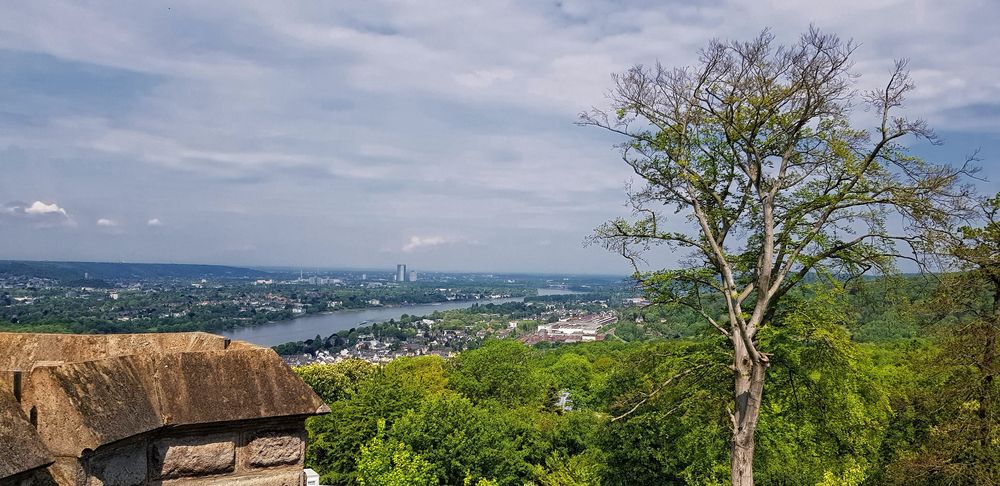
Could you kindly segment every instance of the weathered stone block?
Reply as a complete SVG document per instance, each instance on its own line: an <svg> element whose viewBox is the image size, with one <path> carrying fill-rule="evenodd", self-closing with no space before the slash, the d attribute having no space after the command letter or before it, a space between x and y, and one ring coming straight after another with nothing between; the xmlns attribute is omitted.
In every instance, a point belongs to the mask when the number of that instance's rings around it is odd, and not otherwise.
<svg viewBox="0 0 1000 486"><path fill-rule="evenodd" d="M199 476L232 472L235 467L235 441L231 435L218 435L202 437L161 439L153 444L152 453L154 475L160 478L170 478Z"/></svg>
<svg viewBox="0 0 1000 486"><path fill-rule="evenodd" d="M48 471L55 480L57 484L64 485L69 484L73 485L80 484L86 484L87 480L87 474L78 459L74 458L61 457L56 459L55 463L48 468Z"/></svg>
<svg viewBox="0 0 1000 486"><path fill-rule="evenodd" d="M258 468L297 464L301 463L304 444L302 437L297 432L268 432L259 434L251 440L247 446L247 464L251 467Z"/></svg>
<svg viewBox="0 0 1000 486"><path fill-rule="evenodd" d="M145 447L140 447L127 448L111 451L106 455L91 458L88 468L89 477L88 484L98 486L132 486L144 483L147 475L147 461Z"/></svg>
<svg viewBox="0 0 1000 486"><path fill-rule="evenodd" d="M241 476L233 476L213 481L206 482L204 486L301 486L304 482L302 470L276 473Z"/></svg>

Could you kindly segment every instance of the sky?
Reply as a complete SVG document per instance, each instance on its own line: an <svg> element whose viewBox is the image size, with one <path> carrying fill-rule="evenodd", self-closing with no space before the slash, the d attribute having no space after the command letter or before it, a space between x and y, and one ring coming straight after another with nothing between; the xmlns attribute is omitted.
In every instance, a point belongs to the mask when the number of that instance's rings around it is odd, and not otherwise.
<svg viewBox="0 0 1000 486"><path fill-rule="evenodd" d="M711 38L750 39L767 26L786 44L812 25L861 43L854 60L860 89L884 83L895 58L909 58L916 89L907 106L908 112L927 119L946 142L942 147L916 145L916 152L936 162L958 162L978 148L987 192L1000 190L1000 66L999 2L992 1L703 1L341 1L303 2L211 1L125 2L35 0L5 4L0 20L0 259L86 260L394 269L397 262L416 270L599 273L626 274L630 268L622 258L583 243L594 227L611 218L629 215L624 203L629 173L613 146L619 139L608 133L574 124L580 111L605 106L612 75L636 64L691 65ZM669 265L677 256L661 253L650 258Z"/></svg>

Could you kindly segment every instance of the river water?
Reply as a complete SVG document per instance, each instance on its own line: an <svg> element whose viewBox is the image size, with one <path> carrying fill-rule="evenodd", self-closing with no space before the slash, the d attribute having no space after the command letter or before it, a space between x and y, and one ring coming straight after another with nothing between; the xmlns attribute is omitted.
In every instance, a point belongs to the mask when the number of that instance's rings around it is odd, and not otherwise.
<svg viewBox="0 0 1000 486"><path fill-rule="evenodd" d="M452 302L360 309L347 309L306 316L290 320L270 323L255 327L240 328L218 333L226 337L268 347L293 341L312 339L319 335L325 338L339 331L399 318L404 314L423 316L438 311L466 308L476 304L518 302L524 299L519 297L500 299ZM538 295L566 295L580 292L556 289L538 289Z"/></svg>

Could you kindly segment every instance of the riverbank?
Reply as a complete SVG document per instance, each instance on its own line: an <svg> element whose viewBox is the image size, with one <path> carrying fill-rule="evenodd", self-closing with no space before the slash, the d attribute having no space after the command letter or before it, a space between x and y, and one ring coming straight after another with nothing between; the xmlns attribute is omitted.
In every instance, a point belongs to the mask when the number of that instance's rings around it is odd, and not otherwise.
<svg viewBox="0 0 1000 486"><path fill-rule="evenodd" d="M308 315L288 320L251 327L227 330L218 334L232 339L245 341L264 346L274 346L288 342L312 339L318 336L325 337L342 330L346 330L374 323L398 319L403 315L425 315L439 311L467 308L477 304L481 305L490 303L521 302L526 297L513 297L497 299L447 302L361 309L347 309ZM569 290L540 288L537 295L564 295L582 293Z"/></svg>

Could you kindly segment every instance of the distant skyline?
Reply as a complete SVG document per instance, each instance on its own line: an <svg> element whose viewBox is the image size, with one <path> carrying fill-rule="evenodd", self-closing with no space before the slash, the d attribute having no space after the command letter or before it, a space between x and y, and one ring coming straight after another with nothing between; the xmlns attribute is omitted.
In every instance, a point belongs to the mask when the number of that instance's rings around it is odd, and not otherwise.
<svg viewBox="0 0 1000 486"><path fill-rule="evenodd" d="M1000 15L1000 4L986 0L949 2L877 0L834 2L752 1L666 2L563 1L345 2L79 2L42 0L6 5L0 20L0 259L200 263L251 266L392 269L399 261L419 270L518 273L627 274L630 268L621 258L582 242L597 224L626 214L624 188L630 174L613 147L617 137L574 125L578 112L604 104L612 75L636 63L684 66L697 61L697 50L714 37L747 39L770 26L782 43L793 42L810 24L861 43L854 60L860 89L882 84L895 58L910 58L916 87L907 111L926 118L944 139L944 147L916 146L916 152L934 162L959 162L978 148L987 192L1000 190L1000 64L994 61L1000 37L993 24ZM661 253L650 260L657 265L675 264L679 256ZM870 114L857 110L858 126L871 126Z"/></svg>

